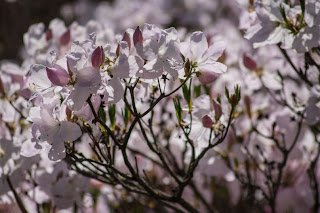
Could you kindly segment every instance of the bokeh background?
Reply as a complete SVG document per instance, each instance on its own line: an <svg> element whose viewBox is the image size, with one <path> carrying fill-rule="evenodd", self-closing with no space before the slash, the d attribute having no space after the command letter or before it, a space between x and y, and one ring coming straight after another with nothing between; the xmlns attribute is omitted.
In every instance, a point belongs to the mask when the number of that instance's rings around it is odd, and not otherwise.
<svg viewBox="0 0 320 213"><path fill-rule="evenodd" d="M88 18L84 17L80 19L76 15L76 13L72 13L67 14L69 9L90 11L90 8L84 7L81 8L81 1L71 0L52 0L48 1L40 0L0 0L0 59L8 59L19 63L22 59L20 54L20 50L23 44L23 34L27 32L30 25L36 23L43 22L47 27L51 20L58 17L63 19L68 26L72 21L81 20L85 22ZM101 2L111 2L113 1L92 0L88 1L83 1L86 5L90 4L95 5Z"/></svg>
<svg viewBox="0 0 320 213"><path fill-rule="evenodd" d="M183 27L188 30L202 30L222 18L231 22L238 27L240 11L238 7L241 0L143 0L53 0L49 1L39 0L0 0L0 59L6 59L20 64L24 58L21 50L23 46L23 34L27 32L29 27L33 24L41 22L47 27L53 18L59 18L63 20L68 27L72 22L76 21L83 26L90 20L96 20L108 27L115 29L116 33L122 33L125 27L135 28L135 25L142 25L146 22L162 27ZM249 1L244 1L247 5ZM154 8L157 8L156 12Z"/></svg>

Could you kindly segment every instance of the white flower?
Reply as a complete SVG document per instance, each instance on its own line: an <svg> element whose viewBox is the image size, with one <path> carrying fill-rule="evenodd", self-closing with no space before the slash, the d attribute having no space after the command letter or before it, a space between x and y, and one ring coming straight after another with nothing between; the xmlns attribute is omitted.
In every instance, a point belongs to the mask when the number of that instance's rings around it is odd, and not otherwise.
<svg viewBox="0 0 320 213"><path fill-rule="evenodd" d="M292 21L301 10L299 7L290 8L287 4L281 4L281 1L277 0L272 0L266 1L258 0L255 4L255 10L260 23L254 25L249 28L246 33L245 38L253 42L254 49L262 46L276 44L281 42L281 48L286 49L292 48L292 44L294 39L294 34L289 29L285 27L285 22L281 14L280 6L284 8L285 13L289 23ZM297 23L296 20L291 23Z"/></svg>
<svg viewBox="0 0 320 213"><path fill-rule="evenodd" d="M136 75L139 77L146 79L154 79L160 77L164 71L168 72L174 79L178 79L178 72L173 66L175 62L180 60L180 54L177 43L177 33L175 29L171 28L161 31L159 35L158 28L155 28L150 25L146 25L144 31L144 39L147 35L151 37L142 42L138 42L136 45L136 49L139 56L143 59L148 61L143 67ZM154 36L150 36L151 33Z"/></svg>
<svg viewBox="0 0 320 213"><path fill-rule="evenodd" d="M60 115L57 115L55 120L52 111L52 107L47 105L42 105L42 107L34 107L32 120L34 123L32 127L33 132L33 136L36 137L35 140L39 140L47 143L52 145L48 154L49 159L55 161L63 159L66 156L64 142L69 141L75 141L80 137L82 133L80 128L77 124L63 120L65 116L65 110L60 109Z"/></svg>
<svg viewBox="0 0 320 213"><path fill-rule="evenodd" d="M189 43L185 42L182 42L180 47L183 55L191 61L189 62L196 67L196 71L199 72L198 77L200 82L206 84L211 83L216 80L219 74L226 72L227 68L223 63L217 62L218 59L222 54L225 49L225 44L223 41L217 42L212 45L208 48L208 43L206 38L202 32L197 31L197 32L192 33Z"/></svg>

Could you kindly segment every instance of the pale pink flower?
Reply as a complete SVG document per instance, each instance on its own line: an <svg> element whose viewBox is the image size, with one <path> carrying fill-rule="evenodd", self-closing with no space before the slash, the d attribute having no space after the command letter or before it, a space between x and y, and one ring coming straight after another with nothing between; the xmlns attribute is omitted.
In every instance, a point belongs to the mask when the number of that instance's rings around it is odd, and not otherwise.
<svg viewBox="0 0 320 213"><path fill-rule="evenodd" d="M202 32L197 31L191 34L190 43L182 42L180 48L183 55L190 60L190 63L194 65L196 70L198 78L200 82L206 84L214 82L218 77L222 73L226 72L227 68L223 63L217 62L218 59L222 54L225 49L225 43L221 41L215 43L208 48L208 43L206 38Z"/></svg>

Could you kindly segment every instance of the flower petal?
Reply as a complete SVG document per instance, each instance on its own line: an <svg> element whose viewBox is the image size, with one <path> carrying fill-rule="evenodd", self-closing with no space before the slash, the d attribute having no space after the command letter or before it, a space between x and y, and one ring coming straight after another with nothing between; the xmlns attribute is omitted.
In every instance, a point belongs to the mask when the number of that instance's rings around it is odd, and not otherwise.
<svg viewBox="0 0 320 213"><path fill-rule="evenodd" d="M52 84L47 75L46 71L46 67L42 65L39 64L35 64L31 66L30 69L29 75L31 82L43 88L47 88L51 86Z"/></svg>
<svg viewBox="0 0 320 213"><path fill-rule="evenodd" d="M66 70L65 70L61 67L59 65L55 65L56 68L50 68L46 67L46 69L47 75L49 79L52 83L53 84L57 86L64 86L68 83L70 79L69 75Z"/></svg>
<svg viewBox="0 0 320 213"><path fill-rule="evenodd" d="M225 49L226 45L224 41L218 41L220 42L216 42L207 49L203 54L201 58L201 61L204 61L209 59L213 61L216 61L223 53Z"/></svg>
<svg viewBox="0 0 320 213"><path fill-rule="evenodd" d="M63 138L64 141L74 141L78 139L81 136L82 132L80 128L77 124L70 122L66 121L62 121L61 124L60 128L58 133L61 138Z"/></svg>
<svg viewBox="0 0 320 213"><path fill-rule="evenodd" d="M194 58L190 59L193 61L198 61L201 57L203 55L204 51L208 49L208 45L207 40L203 33L204 32L197 31L193 33L192 34L190 40L190 47L191 53L192 53Z"/></svg>
<svg viewBox="0 0 320 213"><path fill-rule="evenodd" d="M53 161L58 161L64 159L66 155L64 143L60 137L56 138L53 144L52 145L51 149L50 149L48 154L48 158Z"/></svg>

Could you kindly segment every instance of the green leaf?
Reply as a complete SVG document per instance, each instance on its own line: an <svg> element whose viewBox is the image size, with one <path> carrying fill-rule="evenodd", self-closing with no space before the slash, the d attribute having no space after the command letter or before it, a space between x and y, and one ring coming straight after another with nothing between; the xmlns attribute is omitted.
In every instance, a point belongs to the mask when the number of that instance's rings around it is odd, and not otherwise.
<svg viewBox="0 0 320 213"><path fill-rule="evenodd" d="M221 106L221 98L220 93L216 99L216 100Z"/></svg>
<svg viewBox="0 0 320 213"><path fill-rule="evenodd" d="M116 105L114 104L112 105L110 105L108 109L108 112L111 124L111 129L114 130L116 124L116 120L115 116L116 112Z"/></svg>
<svg viewBox="0 0 320 213"><path fill-rule="evenodd" d="M299 28L301 29L302 28L304 24L304 20L305 8L305 0L300 0L300 5L302 13L301 14L301 18Z"/></svg>
<svg viewBox="0 0 320 213"><path fill-rule="evenodd" d="M305 11L305 0L300 0L300 5L302 13L303 15Z"/></svg>
<svg viewBox="0 0 320 213"><path fill-rule="evenodd" d="M191 92L191 88L190 90L191 84L189 88L188 87L185 83L182 87L183 93L183 95L188 105L189 112L191 112L192 108L192 103Z"/></svg>
<svg viewBox="0 0 320 213"><path fill-rule="evenodd" d="M60 92L60 105L63 103L64 99L62 95L61 94Z"/></svg>
<svg viewBox="0 0 320 213"><path fill-rule="evenodd" d="M99 107L98 114L101 120L105 123L106 123L106 117L107 119L106 113L103 107Z"/></svg>
<svg viewBox="0 0 320 213"><path fill-rule="evenodd" d="M238 159L235 157L234 160L235 168L238 169L239 165Z"/></svg>
<svg viewBox="0 0 320 213"><path fill-rule="evenodd" d="M203 84L203 88L204 88L206 94L209 95L210 95L210 87L206 86L208 85Z"/></svg>
<svg viewBox="0 0 320 213"><path fill-rule="evenodd" d="M181 53L180 52L181 59L182 57L183 62L185 62L185 56Z"/></svg>
<svg viewBox="0 0 320 213"><path fill-rule="evenodd" d="M228 100L230 99L229 95L229 91L227 87L225 85L225 95Z"/></svg>
<svg viewBox="0 0 320 213"><path fill-rule="evenodd" d="M180 125L183 121L182 120L182 110L179 97L177 97L173 99L174 103L174 108L175 106L176 115L179 123Z"/></svg>
<svg viewBox="0 0 320 213"><path fill-rule="evenodd" d="M130 121L131 114L129 109L128 109L126 105L123 111L122 110L122 115L125 126L126 129L127 127L127 126Z"/></svg>
<svg viewBox="0 0 320 213"><path fill-rule="evenodd" d="M196 98L200 96L201 94L201 85L196 85L195 84L194 89L193 91Z"/></svg>

